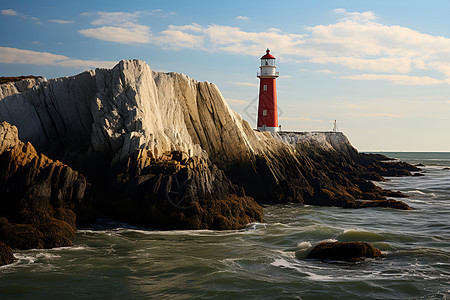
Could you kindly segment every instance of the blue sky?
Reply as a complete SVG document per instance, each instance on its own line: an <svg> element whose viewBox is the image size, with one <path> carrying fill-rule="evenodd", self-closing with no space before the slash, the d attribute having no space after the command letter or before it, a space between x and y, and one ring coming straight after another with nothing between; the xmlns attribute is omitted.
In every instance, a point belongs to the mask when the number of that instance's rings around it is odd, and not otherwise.
<svg viewBox="0 0 450 300"><path fill-rule="evenodd" d="M201 81L216 83L232 108L255 127L259 58L268 46L276 57L280 76L277 81L280 114L279 121L283 130L331 130L336 118L339 127L360 151L450 151L450 0L416 1L412 0L280 1L26 1L2 0L0 4L0 25L3 29L0 38L0 76L41 75L50 78L74 75L88 69L99 67L110 68L120 60L136 58L146 61L153 70L179 72Z"/></svg>

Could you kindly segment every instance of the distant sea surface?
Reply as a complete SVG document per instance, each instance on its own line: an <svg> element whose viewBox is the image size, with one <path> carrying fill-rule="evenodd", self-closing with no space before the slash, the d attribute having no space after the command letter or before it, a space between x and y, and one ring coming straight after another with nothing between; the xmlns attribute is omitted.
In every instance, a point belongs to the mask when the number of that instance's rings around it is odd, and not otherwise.
<svg viewBox="0 0 450 300"><path fill-rule="evenodd" d="M450 153L383 153L385 155L415 164L423 164L424 177L393 178L389 181L377 184L385 188L403 191L412 197L403 200L415 209L411 211L377 208L355 210L330 207L318 207L303 205L279 205L265 207L265 223L250 224L246 229L235 231L152 231L102 218L91 228L81 229L74 241L75 247L46 250L16 251L16 263L0 268L0 299L141 299L145 298L198 299L325 299L329 298L352 299L450 299L450 169ZM339 241L365 240L382 250L385 258L357 263L326 263L314 260L303 260L310 246L326 240Z"/></svg>

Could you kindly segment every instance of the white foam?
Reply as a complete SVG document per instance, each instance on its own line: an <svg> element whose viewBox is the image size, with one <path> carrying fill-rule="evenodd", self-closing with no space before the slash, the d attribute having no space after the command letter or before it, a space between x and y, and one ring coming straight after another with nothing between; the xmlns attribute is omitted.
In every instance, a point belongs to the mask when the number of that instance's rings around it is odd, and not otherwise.
<svg viewBox="0 0 450 300"><path fill-rule="evenodd" d="M323 242L338 242L338 240L330 238L331 239L327 239L320 241Z"/></svg>
<svg viewBox="0 0 450 300"><path fill-rule="evenodd" d="M409 193L413 193L422 195L426 194L424 192L417 190L414 190L410 191L406 191Z"/></svg>
<svg viewBox="0 0 450 300"><path fill-rule="evenodd" d="M306 241L305 242L301 242L297 244L297 248L300 250L301 249L306 249L311 247L313 245L310 242Z"/></svg>
<svg viewBox="0 0 450 300"><path fill-rule="evenodd" d="M309 279L315 281L329 281L334 280L334 278L330 276L328 276L320 275L309 272L305 272L303 273L307 274Z"/></svg>
<svg viewBox="0 0 450 300"><path fill-rule="evenodd" d="M27 265L35 263L35 262L37 259L35 256L29 255L22 253L15 253L14 255L17 260L17 264L23 264Z"/></svg>
<svg viewBox="0 0 450 300"><path fill-rule="evenodd" d="M290 263L284 259L282 258L276 258L270 265L277 267L282 267L298 269L295 267Z"/></svg>
<svg viewBox="0 0 450 300"><path fill-rule="evenodd" d="M49 253L44 252L42 253L38 253L36 256L37 259L52 259L59 258L62 256L58 255L57 255Z"/></svg>

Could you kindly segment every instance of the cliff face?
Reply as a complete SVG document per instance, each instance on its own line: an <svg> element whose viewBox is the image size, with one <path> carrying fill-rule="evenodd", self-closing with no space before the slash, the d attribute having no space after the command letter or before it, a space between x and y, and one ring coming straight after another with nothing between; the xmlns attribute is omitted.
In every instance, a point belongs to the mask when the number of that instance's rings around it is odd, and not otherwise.
<svg viewBox="0 0 450 300"><path fill-rule="evenodd" d="M350 144L343 134L286 133L274 136L252 130L248 123L229 108L217 87L212 83L196 81L182 74L152 72L146 63L138 60L122 61L111 70L97 69L71 77L44 81L29 90L12 94L0 100L0 119L18 126L20 139L31 143L44 153L67 163L84 174L95 185L94 192L99 210L117 217L149 226L169 228L239 228L249 222L262 220L262 210L253 199L259 202L293 202L350 207L362 207L356 199L365 193L370 194L371 200L385 200L383 192L365 181L358 184L352 174L352 168L364 174L360 155ZM345 174L340 174L339 166L349 169ZM366 164L373 162L373 158L366 158ZM373 176L380 170L374 167Z"/></svg>

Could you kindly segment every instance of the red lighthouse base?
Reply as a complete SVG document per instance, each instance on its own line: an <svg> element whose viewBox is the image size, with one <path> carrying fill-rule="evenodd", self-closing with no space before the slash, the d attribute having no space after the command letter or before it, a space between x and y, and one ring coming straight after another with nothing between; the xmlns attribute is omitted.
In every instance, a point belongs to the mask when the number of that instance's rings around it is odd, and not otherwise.
<svg viewBox="0 0 450 300"><path fill-rule="evenodd" d="M276 78L264 78L260 77L260 82L259 103L258 112L257 129L261 131L265 131L276 132L280 130L278 123L277 103L276 86Z"/></svg>

